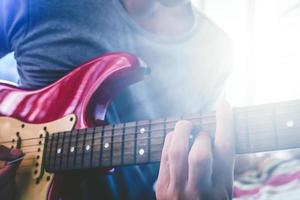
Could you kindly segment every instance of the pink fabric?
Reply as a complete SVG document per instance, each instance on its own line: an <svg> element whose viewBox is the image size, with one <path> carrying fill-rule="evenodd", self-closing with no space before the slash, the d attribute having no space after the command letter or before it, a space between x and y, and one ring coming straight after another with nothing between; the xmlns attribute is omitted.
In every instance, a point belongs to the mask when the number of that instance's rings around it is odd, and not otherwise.
<svg viewBox="0 0 300 200"><path fill-rule="evenodd" d="M272 177L264 183L263 183L259 186L257 186L253 188L245 189L241 187L235 186L234 189L234 197L238 198L239 197L245 196L254 195L258 194L263 188L268 187L276 187L291 183L292 181L300 179L300 171L297 171L293 173L288 173L284 174L276 175Z"/></svg>

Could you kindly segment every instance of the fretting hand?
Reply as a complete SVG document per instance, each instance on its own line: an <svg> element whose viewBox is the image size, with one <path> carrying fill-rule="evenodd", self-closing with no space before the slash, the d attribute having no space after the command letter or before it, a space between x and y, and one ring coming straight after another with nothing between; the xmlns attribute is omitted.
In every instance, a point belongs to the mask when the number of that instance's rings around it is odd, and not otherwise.
<svg viewBox="0 0 300 200"><path fill-rule="evenodd" d="M191 200L209 199L216 200L231 199L232 189L232 179L234 159L234 138L232 132L232 113L229 105L223 104L217 111L217 119L215 139L214 140L206 133L200 133L195 140L193 145L189 151L189 137L192 130L192 123L187 121L179 121L176 125L174 131L169 133L166 138L162 156L157 184L156 195L158 200L174 200L178 199Z"/></svg>

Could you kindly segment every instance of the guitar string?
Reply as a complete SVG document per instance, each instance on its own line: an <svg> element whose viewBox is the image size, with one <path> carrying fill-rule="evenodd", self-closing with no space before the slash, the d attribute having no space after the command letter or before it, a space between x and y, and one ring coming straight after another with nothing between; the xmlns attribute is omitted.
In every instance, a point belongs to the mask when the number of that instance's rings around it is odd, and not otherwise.
<svg viewBox="0 0 300 200"><path fill-rule="evenodd" d="M102 146L106 144L102 142L101 144L101 142L93 145L92 144L89 146L93 147L98 146ZM156 136L158 137L153 137L153 139L161 139L166 137L164 136ZM74 146L74 148L82 148L82 151L84 148L84 146L82 145L78 146ZM28 152L24 152L27 154L32 153L37 153L40 151L32 151ZM147 138L140 138L139 141L143 140L147 140L151 138L149 137L145 137ZM125 143L125 142L120 141L118 142L111 143L109 144ZM68 148L62 148L62 152L66 152L63 150L68 149L70 148ZM81 153L82 154L86 154L87 151L84 152L83 150ZM151 145L151 147L155 146L158 143ZM157 145L159 145L164 144L162 143L160 144L159 144ZM66 155L62 153L62 154L59 155ZM136 141L134 140L136 139L132 140L130 141ZM43 151L43 149L39 150L42 151ZM247 143L247 142L248 141L244 142ZM147 144L146 147L148 147ZM55 153L55 152L56 151L52 152ZM88 152L90 152L89 150Z"/></svg>
<svg viewBox="0 0 300 200"><path fill-rule="evenodd" d="M80 134L89 133L94 133L94 128L90 128L89 130L85 131L83 131L87 129L80 129L80 131L77 130L73 131L65 131L66 134L64 135L68 136L72 135L72 133ZM34 138L27 138L21 140L23 141L38 140L45 139L45 137L36 137ZM111 129L105 130L104 128L104 132L121 131L122 131L125 129L123 128L117 128L115 129ZM157 124L164 124L169 125L173 123L175 123L179 120L173 120L175 121L170 121L158 123ZM10 143L12 143L12 140L8 141L6 141L0 142L0 145ZM202 124L203 126L209 124L215 124L215 121L211 122L207 122ZM126 129L135 128L139 126L132 126L130 127L126 127L124 128ZM156 124L144 124L146 125L143 125L148 127L149 125L152 126ZM125 135L132 135L137 134L132 132L127 134ZM103 132L102 131L101 129L100 132L95 132L95 134L99 134ZM114 136L121 136L124 134L117 134ZM54 133L50 136L54 135L58 134L58 133ZM59 134L63 134L65 132L58 132L60 133ZM192 119L186 119L189 120L194 120ZM108 137L112 137L110 136L105 136ZM139 127L142 128L144 127ZM80 132L81 131L83 132ZM90 132L87 132L88 131Z"/></svg>
<svg viewBox="0 0 300 200"><path fill-rule="evenodd" d="M163 143L157 143L153 145L150 147L155 147L151 149L156 149L150 151L152 155L155 155L155 153L162 153ZM134 155L133 151L129 152L126 152L122 155L118 155L113 157L114 160L120 160L125 157L128 156L132 156ZM87 155L85 153L81 152L77 152L76 155L72 155L71 159L75 159L75 157L80 156L84 155L83 154ZM67 157L67 154L62 154L64 153L60 154L58 158L55 159L58 160L63 160L64 155L65 156ZM36 159L37 158L32 157L30 158L26 158L22 161L32 161ZM104 161L110 161L111 159L111 157L109 156L105 158ZM89 163L92 158L93 157L91 157L87 158L89 159L85 158L84 161L85 163L88 159ZM24 167L33 167L35 163L33 163L31 164ZM147 152L143 152L145 153L142 155L140 156L146 155L147 157ZM100 151L95 151L100 153L102 151L98 150ZM70 159L70 155L69 157L66 159ZM81 163L81 158L80 160L80 165ZM20 167L22 168L23 166L21 165ZM103 159L102 157L102 161L103 163ZM91 153L90 151L89 153ZM140 155L139 153L138 155ZM158 159L160 159L159 157ZM101 167L100 165L99 167ZM300 146L300 143L299 144ZM157 148L158 147L160 148Z"/></svg>
<svg viewBox="0 0 300 200"><path fill-rule="evenodd" d="M32 162L36 159L34 158L27 158L23 159L21 164L20 167L20 168L25 167L34 167L36 163L37 162ZM157 159L155 158L159 155L159 158L156 158L158 159L160 159L160 157L159 153L162 153L162 148L157 150L151 151L153 159L152 157L152 161L155 160ZM123 155L118 155L113 157L115 161L116 160L121 160L122 156ZM128 152L126 156L125 153L123 157L129 156L133 156L134 155L133 152L130 152L129 154ZM108 157L106 158L102 158L102 162L109 161L110 161L110 158ZM91 156L90 159L85 158L84 161L84 162L89 161L89 163L92 158ZM145 151L145 158L148 159L147 154ZM61 160L63 159L59 158L57 158ZM70 159L74 159L74 156L73 158ZM100 157L97 158L100 159ZM100 166L99 166L100 168L102 167ZM151 162L151 160L149 161L150 162ZM155 162L157 161L154 161Z"/></svg>
<svg viewBox="0 0 300 200"><path fill-rule="evenodd" d="M161 152L162 150L162 145L165 143L157 143L153 145L150 147L154 147L155 150L155 146L159 146L160 149L158 150L152 151L151 149L151 153L153 154L157 152ZM27 158L23 160L25 161L31 161L35 160L35 157L30 157L32 158ZM65 154L60 154L60 159L63 159L63 156L68 156ZM132 155L132 152L125 151L124 155L131 153L129 154ZM84 153L80 153L81 155L83 154L87 155ZM298 146L300 146L300 143L298 143ZM27 153L25 156L28 155ZM30 165L33 166L33 164ZM256 140L259 141L261 140ZM245 143L247 143L246 141Z"/></svg>
<svg viewBox="0 0 300 200"><path fill-rule="evenodd" d="M96 139L100 139L102 137L97 137L99 138L94 138ZM108 136L108 138L111 138L113 136ZM102 144L99 143L99 144L96 145L103 145L103 142ZM146 138L144 139L148 139L150 138ZM24 145L23 149L25 147ZM78 148L78 147L79 146L75 147ZM38 152L37 150L36 153ZM153 131L155 131L154 129ZM136 134L135 132L134 134ZM125 140L124 142L126 142ZM80 147L82 147L81 145ZM32 153L34 153L33 151ZM161 130L162 130L162 129L161 128ZM157 129L157 131L158 131L158 130ZM39 139L40 139L40 138L39 137ZM143 138L142 137L142 139L143 139ZM115 141L115 143L116 143L116 142ZM110 142L110 144L111 144L111 143ZM32 146L32 145L31 144L31 146ZM38 145L37 144L37 146L38 146ZM31 153L31 152L30 151L30 153Z"/></svg>
<svg viewBox="0 0 300 200"><path fill-rule="evenodd" d="M166 137L164 136L156 136L152 137L146 137L137 139L140 141L142 140L157 139L162 139ZM129 139L131 140L120 141L116 141L112 143L108 143L111 145L115 145L120 143L124 143L132 141L132 142L136 140L134 139ZM91 144L90 147L93 148L97 146L103 146L105 145L104 140L103 142ZM23 151L25 154L25 156L29 154L36 153L38 153L44 150L44 149L41 148L40 151ZM83 151L84 146L82 145L76 145L78 146L74 146L74 148L82 148ZM163 144L164 143L157 143L150 146L152 147L157 145L159 146ZM101 139L94 139L94 142L101 141ZM66 149L70 149L68 148L63 148L63 150ZM172 129L173 128L168 128L168 129ZM65 154L60 154L63 155L67 155ZM152 131L156 131L158 130L154 130ZM167 129L163 129L166 130L168 130ZM34 159L33 157L32 159Z"/></svg>
<svg viewBox="0 0 300 200"><path fill-rule="evenodd" d="M77 138L73 138L72 137L71 142L79 142L86 141L87 143L91 141L93 139L91 135L85 135L87 136L85 140L84 137L83 137L79 139ZM112 136L113 138L117 137L121 137L124 135L118 134L117 135L101 136L94 136L94 140L98 140L102 139L104 140L106 139L111 140ZM149 134L149 132L153 133L163 131L170 131L174 128L167 128L163 129L155 129L150 131L146 131L142 134L145 135ZM35 147L42 146L45 144L43 143L39 144L35 144L25 145L21 148L24 149L30 147ZM141 135L141 133L137 132L132 132L128 133L125 133L126 138L128 136ZM210 123L206 123L202 125L211 125L211 124L215 125L216 124L212 122ZM132 141L131 139L129 140L119 141L121 142L125 142ZM270 131L274 130L273 129L273 125L271 129ZM264 131L256 131L259 132L266 132ZM71 135L66 135L65 138L69 136ZM153 138L156 136L148 138L147 139ZM280 131L281 129L276 128ZM70 139L66 139L69 141L70 141ZM282 130L284 129L283 127ZM114 142L117 143L119 142ZM211 126L210 128L212 128ZM215 128L214 126L213 128ZM100 134L99 132L98 134ZM40 137L39 139L41 139ZM57 139L56 137L55 139ZM135 141L134 139L133 141ZM109 144L111 144L110 142Z"/></svg>
<svg viewBox="0 0 300 200"><path fill-rule="evenodd" d="M267 110L267 115L270 111L271 112L276 108L280 106L291 106L291 105L286 104L291 102L289 102L282 102L283 105L280 105L280 103L276 103L263 105L259 105L250 107L240 108L233 108L233 113L237 113L239 111L240 113L245 112L247 115L247 112L261 110L262 108ZM201 115L196 117L184 118L186 120L201 120L207 118L205 119L212 117L216 118L216 114L214 111L213 113L209 113ZM174 120L166 121L158 121L149 125L152 125L165 124L177 122L183 118ZM85 129L81 129L70 131L64 131L69 134L73 132L80 131L85 132L85 130L92 130L96 128L87 128ZM46 137L36 137L34 138L27 138L22 140L31 140L42 139ZM106 131L119 130L123 130L123 126L119 128L104 130ZM10 143L13 141L2 141L4 142L0 142L0 146L2 144ZM300 112L287 112L285 113L279 113L282 114L288 114L292 113L295 114ZM106 125L102 126L95 127L98 128L102 127L101 128L109 126L113 126L111 125ZM138 126L134 125L133 126L125 127L126 128L134 128ZM135 122L129 122L125 123L120 123L122 124L133 123L137 123ZM268 106L272 107L271 108L262 107L264 106ZM298 103L295 105L300 105L297 100L295 103ZM146 119L145 121L136 121L139 122L143 122L147 121ZM168 117L164 119L168 120ZM252 117L255 118L254 114ZM149 121L153 122L151 120L147 120ZM148 125L150 124L146 124L144 125ZM278 117L278 116L279 115L275 116ZM249 115L248 118L249 120ZM64 132L59 132L62 133Z"/></svg>
<svg viewBox="0 0 300 200"><path fill-rule="evenodd" d="M143 140L156 139L160 139L166 137L164 136L154 136L152 137L148 137L138 138L139 141ZM128 140L118 141L111 142L108 144L112 145L121 143L132 142L136 140L134 139L126 139ZM94 140L94 145L90 145L91 147L95 145L105 145L105 141L95 144L95 142L103 140L102 139L102 137L95 137ZM24 149L28 149L28 147L31 148L38 147L42 147L45 145L43 144L40 145L38 144L34 145L30 145L26 146L26 145L21 148ZM162 129L152 130L151 133L157 132L160 131L165 131L174 129L172 128L165 128L167 129ZM77 142L85 141L87 143L92 142L93 139L91 138L86 138L86 140L82 139L83 140L77 140ZM75 148L83 147L83 145L78 145L76 146L72 146ZM76 138L74 138L73 142L76 142ZM108 137L107 138L111 139L112 136ZM146 132L142 135L146 135L147 134ZM130 134L131 136L135 135L135 133L134 134ZM24 151L22 152L26 153L28 152ZM36 152L38 152L37 150ZM149 134L149 131L148 132Z"/></svg>
<svg viewBox="0 0 300 200"><path fill-rule="evenodd" d="M143 126L153 126L162 124L166 124L167 125L172 123L176 123L178 120L177 118L176 120L172 120L163 122L158 122L147 124L141 125L137 124L136 126L130 126L126 127L125 125L125 130L126 129L135 128L140 127L138 128L143 128ZM89 133L87 134L94 133L94 130L101 127L102 129L103 127L104 126L99 126L99 127L83 129L81 129L70 131L65 131L67 137L73 133L79 134L84 133ZM186 120L197 120L208 119L209 114L205 116L203 115L200 117L186 118ZM104 129L104 132L118 131L122 131L124 129L124 127L117 127L119 128ZM45 139L45 137L37 137L33 138L26 138L21 141L24 141L37 140L41 139ZM12 140L8 141L6 141L0 142L0 145L10 143L8 144L12 143ZM210 115L210 117L214 117L215 119L215 115ZM214 124L217 122L215 121L211 122L209 122ZM105 125L104 127L111 126L113 125ZM122 134L119 134L115 136L122 136ZM279 116L277 114L276 118L278 119ZM203 123L202 125L209 124L207 123ZM284 115L286 113L281 113L281 115ZM54 135L58 133L54 133L50 135ZM57 132L62 134L65 132ZM251 116L254 118L256 118L256 116ZM248 116L248 120L250 120L249 118ZM133 123L135 122L131 122L129 123ZM101 132L100 133L103 131L101 130L100 129ZM125 123L121 124L122 125ZM134 134L136 133L131 133ZM109 137L111 136L106 136Z"/></svg>
<svg viewBox="0 0 300 200"><path fill-rule="evenodd" d="M93 131L94 129L101 128L100 132L101 131L103 130L103 127L105 132L117 131L121 131L125 128L123 127L113 128L109 129L105 129L105 127L114 126L112 125L106 125L102 126L100 126L93 128L79 129L71 131L64 131L68 134L77 133L77 132L81 133L85 133L87 131ZM169 124L174 123L182 119L174 119L176 120L162 121L157 121L157 122L149 120L147 122L152 122L148 124L146 124L142 125L145 126L152 126L164 124ZM208 115L203 115L200 117L195 117L185 118L185 120L198 120L207 119L211 117L215 117L215 114L210 115L206 114ZM23 139L23 141L30 140L43 139L46 137L35 137L33 138L29 138ZM126 129L135 128L138 126L142 126L138 124L134 124L136 125L129 126L125 126ZM6 141L0 142L0 144L10 143L13 141L9 140L11 141ZM130 122L126 123L116 124L117 125L122 125L130 123L137 123L135 122ZM52 134L54 134L61 133L65 133L63 132L56 132ZM139 122L145 122L147 121L136 121ZM165 119L168 120L168 118Z"/></svg>
<svg viewBox="0 0 300 200"><path fill-rule="evenodd" d="M130 136L140 135L140 137L143 135L147 135L150 133L154 133L164 131L170 131L174 129L175 128L165 128L161 129L153 129L150 131L146 131L142 133L138 132L133 132L125 133L125 137ZM71 138L67 138L67 140L65 135L65 140L73 142L82 142L84 141L88 143L89 142L93 140L93 139L92 135L85 135L89 137L86 137L84 140L84 135L81 135L83 136L79 139L76 137L69 139ZM119 134L118 135L100 136L94 136L94 140L99 140L103 139L104 140L106 139L111 140L112 136L115 140L116 137L120 138L124 135ZM43 143L39 144L34 144L26 145L22 146L22 149L28 147L30 147L41 146L45 144ZM122 142L135 141L131 139L127 140L122 140ZM207 123L204 125L215 124L213 123ZM148 139L153 138L155 138L155 136L153 137L148 137ZM102 133L97 133L100 134ZM56 139L58 138L53 138ZM61 137L60 139L62 139Z"/></svg>

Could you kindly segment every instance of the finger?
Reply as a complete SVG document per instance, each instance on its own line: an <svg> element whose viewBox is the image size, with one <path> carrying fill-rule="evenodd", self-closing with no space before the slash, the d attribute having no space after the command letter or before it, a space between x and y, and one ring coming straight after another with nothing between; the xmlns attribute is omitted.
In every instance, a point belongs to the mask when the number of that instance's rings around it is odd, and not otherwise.
<svg viewBox="0 0 300 200"><path fill-rule="evenodd" d="M2 146L1 148L0 146L0 151L1 159L6 160L4 161L9 161L13 162L14 163L10 164L6 164L3 168L0 169L0 179L4 181L14 177L16 173L16 171L22 160L23 159L18 160L15 162L14 162L13 161L23 156L23 154L20 150L16 149L14 149L10 150L9 148Z"/></svg>
<svg viewBox="0 0 300 200"><path fill-rule="evenodd" d="M6 147L2 145L0 145L0 160L7 161L11 161L18 158L22 156L22 151L17 149L11 149Z"/></svg>
<svg viewBox="0 0 300 200"><path fill-rule="evenodd" d="M188 159L189 163L188 179L188 183L187 186L190 191L208 191L211 186L212 178L212 165L213 159L212 150L211 145L212 147L211 140L209 134L205 133L200 133L197 137L190 151Z"/></svg>
<svg viewBox="0 0 300 200"><path fill-rule="evenodd" d="M173 132L169 132L171 133L168 133L165 139L164 146L162 152L161 160L160 165L159 173L157 183L157 190L166 191L169 185L170 181L170 176L168 152L169 150L172 138Z"/></svg>
<svg viewBox="0 0 300 200"><path fill-rule="evenodd" d="M189 137L192 130L192 123L187 121L180 121L176 123L169 150L169 157L170 179L170 187L176 191L178 191L184 187L180 187L186 184L188 173L188 163L189 141Z"/></svg>
<svg viewBox="0 0 300 200"><path fill-rule="evenodd" d="M234 155L235 146L234 143L233 124L232 110L228 103L224 102L217 110L216 128L216 132L214 146L214 163L215 183L224 184L224 183L231 184L233 171Z"/></svg>
<svg viewBox="0 0 300 200"><path fill-rule="evenodd" d="M12 166L13 169L15 167L13 166L18 166L22 160L22 156L24 155L21 150L17 149L10 149L2 145L0 147L0 160L2 160L6 162L5 167L1 169L1 172L12 169L8 166Z"/></svg>

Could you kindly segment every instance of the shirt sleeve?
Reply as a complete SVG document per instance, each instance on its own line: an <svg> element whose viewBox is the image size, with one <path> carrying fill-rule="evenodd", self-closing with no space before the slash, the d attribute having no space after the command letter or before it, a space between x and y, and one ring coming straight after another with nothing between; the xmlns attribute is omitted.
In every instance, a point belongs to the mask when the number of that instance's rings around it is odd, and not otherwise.
<svg viewBox="0 0 300 200"><path fill-rule="evenodd" d="M27 9L27 0L0 0L0 58L13 51L14 51L14 43L16 39L21 37L25 32L25 29L27 25L27 14L28 16Z"/></svg>
<svg viewBox="0 0 300 200"><path fill-rule="evenodd" d="M11 49L9 48L7 36L4 30L4 18L2 10L2 1L0 1L0 9L1 7L0 12L0 58L1 58L11 51Z"/></svg>

